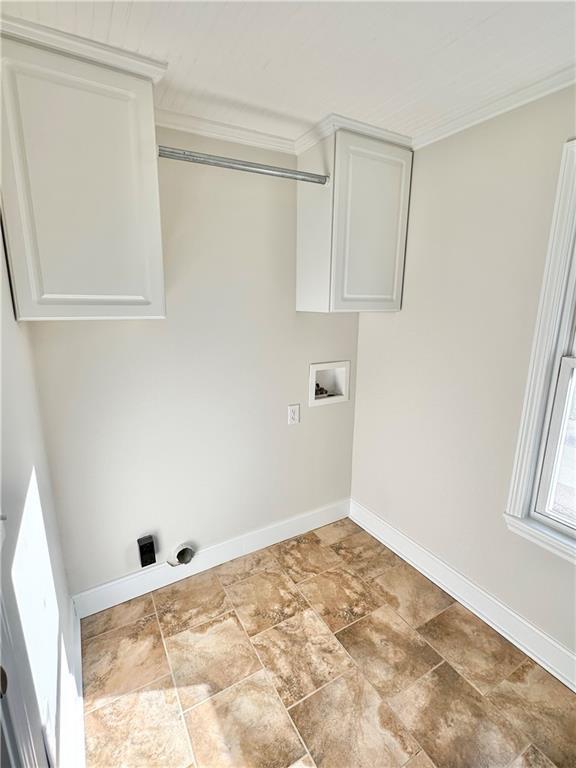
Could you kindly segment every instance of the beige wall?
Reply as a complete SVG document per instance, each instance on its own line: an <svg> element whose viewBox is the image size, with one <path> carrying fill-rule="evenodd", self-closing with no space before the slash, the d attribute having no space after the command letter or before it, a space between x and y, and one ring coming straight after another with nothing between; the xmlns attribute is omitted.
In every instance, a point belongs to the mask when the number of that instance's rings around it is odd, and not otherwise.
<svg viewBox="0 0 576 768"><path fill-rule="evenodd" d="M565 90L415 152L403 311L390 315L365 314L360 317L352 496L565 645L574 648L575 608L574 570L569 563L508 531L503 519L512 468L562 146L574 132L574 90Z"/></svg>
<svg viewBox="0 0 576 768"><path fill-rule="evenodd" d="M296 195L294 182L171 161L160 160L160 185L168 316L165 321L116 321L41 323L32 328L37 374L67 569L73 593L139 569L135 538L149 531L158 533L161 560L172 546L189 539L203 547L349 496L354 401L323 408L307 408L308 366L313 361L356 359L357 315L326 316L295 313L295 281ZM276 164L292 163L294 158L163 130L158 137L161 143ZM302 423L287 427L287 404L302 403Z"/></svg>

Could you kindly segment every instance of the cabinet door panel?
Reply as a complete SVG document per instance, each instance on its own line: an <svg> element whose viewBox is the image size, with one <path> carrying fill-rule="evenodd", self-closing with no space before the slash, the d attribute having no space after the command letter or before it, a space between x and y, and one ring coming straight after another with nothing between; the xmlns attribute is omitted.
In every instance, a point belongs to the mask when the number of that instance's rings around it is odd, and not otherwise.
<svg viewBox="0 0 576 768"><path fill-rule="evenodd" d="M336 311L391 311L400 309L402 289L412 157L411 151L367 137L339 130L336 137L336 148L332 296L332 309Z"/></svg>
<svg viewBox="0 0 576 768"><path fill-rule="evenodd" d="M163 285L155 141L152 108L151 84L144 80L12 41L4 41L3 58L3 202L10 264L19 319L164 316Z"/></svg>

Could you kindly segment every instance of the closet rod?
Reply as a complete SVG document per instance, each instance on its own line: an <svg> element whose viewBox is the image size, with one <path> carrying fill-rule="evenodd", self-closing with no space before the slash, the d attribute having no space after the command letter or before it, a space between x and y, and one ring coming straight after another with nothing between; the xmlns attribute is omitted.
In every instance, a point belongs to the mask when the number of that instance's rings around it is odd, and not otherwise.
<svg viewBox="0 0 576 768"><path fill-rule="evenodd" d="M254 173L325 185L330 176L246 161L188 150L169 147L160 145L158 148L159 152L159 157L208 165Z"/></svg>

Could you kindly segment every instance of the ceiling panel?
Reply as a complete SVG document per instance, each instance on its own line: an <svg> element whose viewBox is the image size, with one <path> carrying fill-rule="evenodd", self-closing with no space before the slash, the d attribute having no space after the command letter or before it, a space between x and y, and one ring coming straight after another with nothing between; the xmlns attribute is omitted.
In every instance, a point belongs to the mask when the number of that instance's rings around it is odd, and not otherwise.
<svg viewBox="0 0 576 768"><path fill-rule="evenodd" d="M3 2L3 12L168 62L169 70L155 90L156 107L293 139L332 112L417 138L539 81L568 82L575 59L575 6L566 2L394 2L86 2Z"/></svg>

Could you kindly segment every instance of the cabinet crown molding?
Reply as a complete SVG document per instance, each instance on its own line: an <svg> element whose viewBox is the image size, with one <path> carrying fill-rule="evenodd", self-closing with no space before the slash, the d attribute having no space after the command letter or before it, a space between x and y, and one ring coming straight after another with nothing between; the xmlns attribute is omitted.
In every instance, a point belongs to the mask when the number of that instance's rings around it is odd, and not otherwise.
<svg viewBox="0 0 576 768"><path fill-rule="evenodd" d="M35 23L11 17L3 14L0 20L0 33L2 37L31 44L138 76L149 80L155 83L161 79L167 70L167 64L145 57Z"/></svg>
<svg viewBox="0 0 576 768"><path fill-rule="evenodd" d="M294 142L294 153L299 155L312 147L320 141L333 135L339 130L344 130L365 136L377 139L405 148L412 149L412 137L391 131L341 115L333 113L327 116Z"/></svg>

